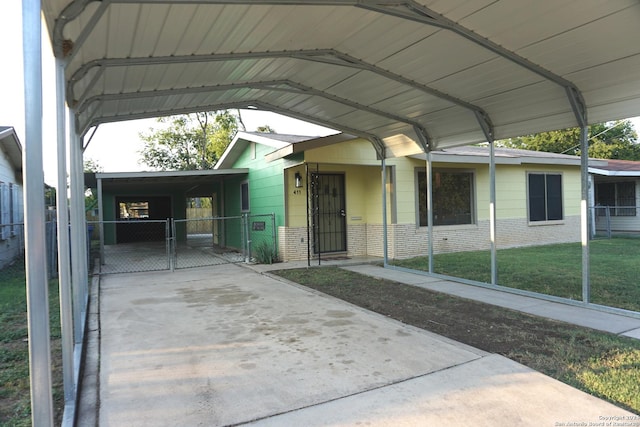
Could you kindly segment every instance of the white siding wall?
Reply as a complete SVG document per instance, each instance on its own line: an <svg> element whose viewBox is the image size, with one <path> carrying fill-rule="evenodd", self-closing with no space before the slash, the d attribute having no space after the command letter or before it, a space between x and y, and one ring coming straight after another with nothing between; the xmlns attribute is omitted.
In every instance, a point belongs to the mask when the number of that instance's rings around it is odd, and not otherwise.
<svg viewBox="0 0 640 427"><path fill-rule="evenodd" d="M19 223L23 223L23 209L22 186L17 180L13 166L4 152L0 150L0 269L13 261L16 257L22 253L23 247L23 227L9 224Z"/></svg>

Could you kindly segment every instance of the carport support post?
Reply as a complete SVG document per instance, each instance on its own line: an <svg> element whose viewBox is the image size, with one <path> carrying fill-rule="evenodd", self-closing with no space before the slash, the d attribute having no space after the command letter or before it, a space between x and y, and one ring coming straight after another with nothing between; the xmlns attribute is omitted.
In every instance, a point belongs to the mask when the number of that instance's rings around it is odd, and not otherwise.
<svg viewBox="0 0 640 427"><path fill-rule="evenodd" d="M582 253L582 299L585 304L590 303L590 292L589 233L590 228L589 223L590 218L588 213L589 209L588 205L589 195L588 158L588 133L589 129L586 123L586 117L583 126L581 126L580 142L581 150L581 231Z"/></svg>
<svg viewBox="0 0 640 427"><path fill-rule="evenodd" d="M86 291L88 278L87 269L86 229L84 213L83 157L81 147L81 139L74 130L74 125L70 123L71 134L70 141L70 180L71 206L70 213L72 272L72 279L74 299L75 343L81 345L84 333L83 311L86 306ZM72 111L69 120L73 121L74 115Z"/></svg>
<svg viewBox="0 0 640 427"><path fill-rule="evenodd" d="M496 175L495 152L495 142L491 136L489 143L490 147L490 163L489 167L490 171L490 207L489 211L490 221L491 260L491 284L496 286L498 281L497 274L497 261L496 238Z"/></svg>
<svg viewBox="0 0 640 427"><path fill-rule="evenodd" d="M383 267L387 268L388 264L388 251L387 244L388 246L387 231L388 226L387 221L387 207L386 184L387 179L386 168L386 160L384 156L382 156L381 163L382 172L381 170L382 194L382 212L383 234Z"/></svg>
<svg viewBox="0 0 640 427"><path fill-rule="evenodd" d="M432 185L433 181L432 170L433 172L432 163L431 149L426 152L426 168L427 198L427 217L428 239L428 265L429 273L434 273L433 250L433 189Z"/></svg>
<svg viewBox="0 0 640 427"><path fill-rule="evenodd" d="M31 405L32 413L31 418L33 426L53 426L53 414L48 294L46 250L43 159L43 131L42 127L43 109L41 44L41 0L22 0L25 113L25 134L26 140L23 157L24 186L25 238L25 255L29 358Z"/></svg>
<svg viewBox="0 0 640 427"><path fill-rule="evenodd" d="M100 264L104 266L104 222L103 201L103 197L102 178L98 176L97 181L97 189L99 221L100 245Z"/></svg>
<svg viewBox="0 0 640 427"><path fill-rule="evenodd" d="M56 91L57 113L57 190L56 194L57 214L58 253L60 313L62 348L62 359L64 392L65 402L72 402L75 394L74 366L73 353L74 348L73 329L73 305L71 289L70 256L68 200L66 188L67 188L65 105L64 97L65 89L64 73L65 65L64 60L56 59Z"/></svg>

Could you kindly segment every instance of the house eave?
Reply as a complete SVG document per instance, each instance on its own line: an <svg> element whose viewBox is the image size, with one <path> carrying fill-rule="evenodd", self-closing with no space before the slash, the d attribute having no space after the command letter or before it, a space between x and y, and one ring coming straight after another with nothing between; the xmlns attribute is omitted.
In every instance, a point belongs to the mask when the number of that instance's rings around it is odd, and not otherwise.
<svg viewBox="0 0 640 427"><path fill-rule="evenodd" d="M640 171L615 171L600 169L592 167L589 167L588 172L592 174L603 176L614 177L640 177Z"/></svg>

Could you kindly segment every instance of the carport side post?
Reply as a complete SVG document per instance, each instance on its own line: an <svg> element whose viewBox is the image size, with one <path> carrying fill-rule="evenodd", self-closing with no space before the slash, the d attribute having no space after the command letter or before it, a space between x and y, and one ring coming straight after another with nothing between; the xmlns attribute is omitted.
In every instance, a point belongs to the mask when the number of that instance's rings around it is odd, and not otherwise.
<svg viewBox="0 0 640 427"><path fill-rule="evenodd" d="M585 124L581 128L581 219L581 232L582 254L582 299L585 304L590 303L590 273L589 228L590 230L589 222L590 218L588 212L589 188L588 165L588 127L585 119Z"/></svg>
<svg viewBox="0 0 640 427"><path fill-rule="evenodd" d="M43 113L41 35L41 0L22 0L24 72L25 117L25 134L26 140L23 157L25 230L25 255L30 386L32 424L36 426L53 426L53 410L48 292L46 255L45 208L44 203L43 140L42 119Z"/></svg>
<svg viewBox="0 0 640 427"><path fill-rule="evenodd" d="M432 165L432 159L431 150L426 150L426 168L427 198L427 217L428 239L428 263L429 273L434 273L433 250L433 178L432 174L433 170Z"/></svg>
<svg viewBox="0 0 640 427"><path fill-rule="evenodd" d="M572 86L565 87L567 95L578 124L581 130L580 137L581 165L581 228L582 260L582 297L583 303L590 304L590 286L589 241L590 218L588 213L589 189L588 164L588 131L589 133L586 103L582 95L576 87Z"/></svg>
<svg viewBox="0 0 640 427"><path fill-rule="evenodd" d="M489 213L490 223L491 279L491 284L496 286L498 281L497 274L496 230L496 187L495 183L496 177L495 150L495 144L493 126L490 118L478 111L475 111L476 118L485 136L490 148L490 160L489 164L490 180L489 184L490 198Z"/></svg>
<svg viewBox="0 0 640 427"><path fill-rule="evenodd" d="M70 124L70 192L71 196L70 219L71 236L72 280L74 300L75 344L81 344L84 336L84 330L83 313L86 307L87 286L88 276L87 272L86 233L86 223L84 215L84 190L81 139L74 129L73 122L74 114L72 110L69 118Z"/></svg>
<svg viewBox="0 0 640 427"><path fill-rule="evenodd" d="M58 168L57 175L57 190L56 194L57 214L58 251L59 288L62 349L62 356L64 395L66 404L72 403L75 395L74 362L73 315L73 305L71 287L70 255L68 200L67 194L66 157L66 129L64 92L65 94L65 80L64 76L65 62L58 58L56 62L56 91L57 113L57 164Z"/></svg>
<svg viewBox="0 0 640 427"><path fill-rule="evenodd" d="M381 170L382 204L382 212L383 234L383 267L387 268L388 264L388 251L387 244L388 246L387 230L388 226L387 221L387 208L386 185L387 176L386 171L386 160L384 156L382 156L381 161Z"/></svg>

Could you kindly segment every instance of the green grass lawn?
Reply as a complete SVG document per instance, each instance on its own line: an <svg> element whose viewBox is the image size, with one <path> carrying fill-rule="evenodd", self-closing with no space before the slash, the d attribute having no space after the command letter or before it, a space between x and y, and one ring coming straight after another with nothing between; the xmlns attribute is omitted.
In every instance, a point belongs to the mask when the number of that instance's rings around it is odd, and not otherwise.
<svg viewBox="0 0 640 427"><path fill-rule="evenodd" d="M21 268L15 268L9 271L0 271L0 426L31 426L30 390L28 354L28 345L25 276L23 263ZM50 301L50 317L52 361L52 373L54 405L56 424L60 424L64 407L64 399L62 385L61 360L61 350L58 289L57 281L51 281L49 285Z"/></svg>
<svg viewBox="0 0 640 427"><path fill-rule="evenodd" d="M582 300L582 249L579 243L562 244L497 250L498 280L499 285L567 298L577 300ZM595 240L590 243L591 302L640 312L640 285L637 280L640 275L640 238L616 238L608 240ZM473 251L434 255L434 272L481 282L490 282L490 251ZM428 257L419 257L410 259L393 261L393 265L420 270L428 271Z"/></svg>

